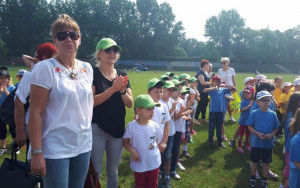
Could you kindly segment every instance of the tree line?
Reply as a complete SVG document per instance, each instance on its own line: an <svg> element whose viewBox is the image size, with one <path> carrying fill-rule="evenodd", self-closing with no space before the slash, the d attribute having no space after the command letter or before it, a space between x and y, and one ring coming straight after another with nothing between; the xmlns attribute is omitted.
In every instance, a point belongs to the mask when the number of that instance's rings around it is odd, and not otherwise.
<svg viewBox="0 0 300 188"><path fill-rule="evenodd" d="M199 41L193 38L187 38L181 21L177 22L171 6L167 3L158 4L156 0L138 0L135 2L128 0L52 0L48 2L47 0L0 0L0 56L21 56L23 53L33 55L38 45L44 42L51 41L52 37L49 35L52 22L56 19L59 14L64 13L68 14L76 20L81 28L82 36L82 43L79 49L78 57L86 58L90 58L95 50L96 43L103 37L112 37L122 48L121 59L163 60L170 61L175 60L194 61L198 61L204 58L214 61L218 61L222 56L226 56L230 57L232 61L239 63L276 63L280 64L293 63L300 63L300 25L294 27L283 32L277 31L272 31L267 28L259 30L254 30L245 26L245 19L241 17L236 10L222 10L218 15L208 18L205 25L205 35L209 40L206 42Z"/></svg>

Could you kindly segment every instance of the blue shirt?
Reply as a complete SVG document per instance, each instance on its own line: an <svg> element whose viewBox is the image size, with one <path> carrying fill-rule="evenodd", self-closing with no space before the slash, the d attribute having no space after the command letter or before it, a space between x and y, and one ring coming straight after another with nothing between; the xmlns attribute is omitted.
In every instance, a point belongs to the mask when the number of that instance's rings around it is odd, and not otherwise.
<svg viewBox="0 0 300 188"><path fill-rule="evenodd" d="M257 132L265 134L270 134L276 129L280 126L280 124L276 115L274 111L269 110L266 112L264 112L259 109L258 109L251 112L249 118L248 118L246 123L247 125L251 125ZM270 149L274 148L273 139L273 137L271 140L264 138L266 139L260 139L256 134L252 133L251 134L251 147L264 148Z"/></svg>
<svg viewBox="0 0 300 188"><path fill-rule="evenodd" d="M4 93L2 93L0 99L0 107L6 98L8 96ZM14 86L7 86L7 89L9 93L13 91L15 88Z"/></svg>
<svg viewBox="0 0 300 188"><path fill-rule="evenodd" d="M226 94L230 94L231 89L221 87L217 89L219 90L214 90L207 93L209 94L211 98L210 105L210 112L224 112L225 109L223 108L227 107L227 105L226 101L227 101L225 97Z"/></svg>
<svg viewBox="0 0 300 188"><path fill-rule="evenodd" d="M284 123L284 127L285 143L284 141L285 150L286 152L290 152L289 148L290 146L290 141L292 138L292 137L291 133L289 129L289 125L291 121L291 119L293 115L293 114L290 110L288 113L287 111L287 116Z"/></svg>
<svg viewBox="0 0 300 188"><path fill-rule="evenodd" d="M15 89L17 86L18 88L19 82L14 85Z"/></svg>
<svg viewBox="0 0 300 188"><path fill-rule="evenodd" d="M300 163L300 132L299 132L291 139L290 146L290 165L289 182L289 187L292 188L299 188L300 186L300 170L298 169L297 168L292 161L296 161L296 162Z"/></svg>
<svg viewBox="0 0 300 188"><path fill-rule="evenodd" d="M240 125L246 125L246 122L250 114L251 110L251 108L249 108L249 109L240 113L240 115L238 123ZM245 98L246 99L243 99L240 105L240 109L242 109L248 106L250 102L250 100L249 100Z"/></svg>

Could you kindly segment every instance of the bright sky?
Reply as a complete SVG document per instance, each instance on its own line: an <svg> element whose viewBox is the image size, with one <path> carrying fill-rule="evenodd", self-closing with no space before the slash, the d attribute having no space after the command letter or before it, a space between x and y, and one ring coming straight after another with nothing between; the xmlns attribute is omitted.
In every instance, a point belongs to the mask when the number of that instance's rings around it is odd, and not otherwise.
<svg viewBox="0 0 300 188"><path fill-rule="evenodd" d="M268 27L272 30L277 30L284 31L288 29L293 28L300 24L300 0L157 0L158 3L168 2L173 9L177 21L182 21L188 38L195 38L201 41L208 41L204 36L203 37L206 20L212 16L217 16L222 9L227 10L232 9L236 9L240 16L245 19L246 26L256 30L263 29Z"/></svg>

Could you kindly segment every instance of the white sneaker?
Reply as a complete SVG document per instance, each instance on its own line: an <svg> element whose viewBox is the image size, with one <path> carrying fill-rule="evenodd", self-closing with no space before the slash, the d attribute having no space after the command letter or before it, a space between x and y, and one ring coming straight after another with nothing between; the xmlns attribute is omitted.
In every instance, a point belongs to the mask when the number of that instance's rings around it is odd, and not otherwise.
<svg viewBox="0 0 300 188"><path fill-rule="evenodd" d="M1 148L0 151L0 156L5 154L7 152L7 148Z"/></svg>
<svg viewBox="0 0 300 188"><path fill-rule="evenodd" d="M176 166L179 170L184 171L186 170L184 166L183 168L183 165L181 163L177 163Z"/></svg>
<svg viewBox="0 0 300 188"><path fill-rule="evenodd" d="M279 143L280 142L279 137L275 136L274 137L274 141L275 143Z"/></svg>
<svg viewBox="0 0 300 188"><path fill-rule="evenodd" d="M260 176L257 170L256 172L256 179L260 179Z"/></svg>
<svg viewBox="0 0 300 188"><path fill-rule="evenodd" d="M272 178L273 178L277 179L278 177L278 175L274 173L270 170L269 171L268 176Z"/></svg>
<svg viewBox="0 0 300 188"><path fill-rule="evenodd" d="M236 122L236 121L231 115L230 119L232 122Z"/></svg>

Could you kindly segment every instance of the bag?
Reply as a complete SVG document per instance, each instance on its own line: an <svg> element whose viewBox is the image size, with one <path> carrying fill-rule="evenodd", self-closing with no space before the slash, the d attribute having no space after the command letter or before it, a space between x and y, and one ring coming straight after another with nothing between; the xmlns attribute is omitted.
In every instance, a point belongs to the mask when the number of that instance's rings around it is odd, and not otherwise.
<svg viewBox="0 0 300 188"><path fill-rule="evenodd" d="M18 161L17 158L16 152L19 144L15 143L12 146L12 150L11 159L5 158L0 168L0 180L1 188L33 188L39 183L40 183L42 188L43 186L43 181L41 176L34 175L29 172L29 167L28 160L25 161L27 162ZM27 142L27 144L26 159L28 158L27 157L29 142Z"/></svg>
<svg viewBox="0 0 300 188"><path fill-rule="evenodd" d="M92 160L90 160L89 168L88 171L85 181L84 188L101 188L101 186L98 178L98 174L95 170L93 166Z"/></svg>
<svg viewBox="0 0 300 188"><path fill-rule="evenodd" d="M230 110L234 113L236 113L240 111L240 106L241 100L238 94L236 93L238 92L234 92L233 91L232 96L234 99L233 101L230 101Z"/></svg>
<svg viewBox="0 0 300 188"><path fill-rule="evenodd" d="M6 98L2 104L0 108L0 117L2 121L6 124L10 126L15 127L14 112L15 105L14 104L15 93L17 89L16 87ZM26 104L24 106L25 112L26 112L29 106L29 100L30 96L29 95L26 99Z"/></svg>

